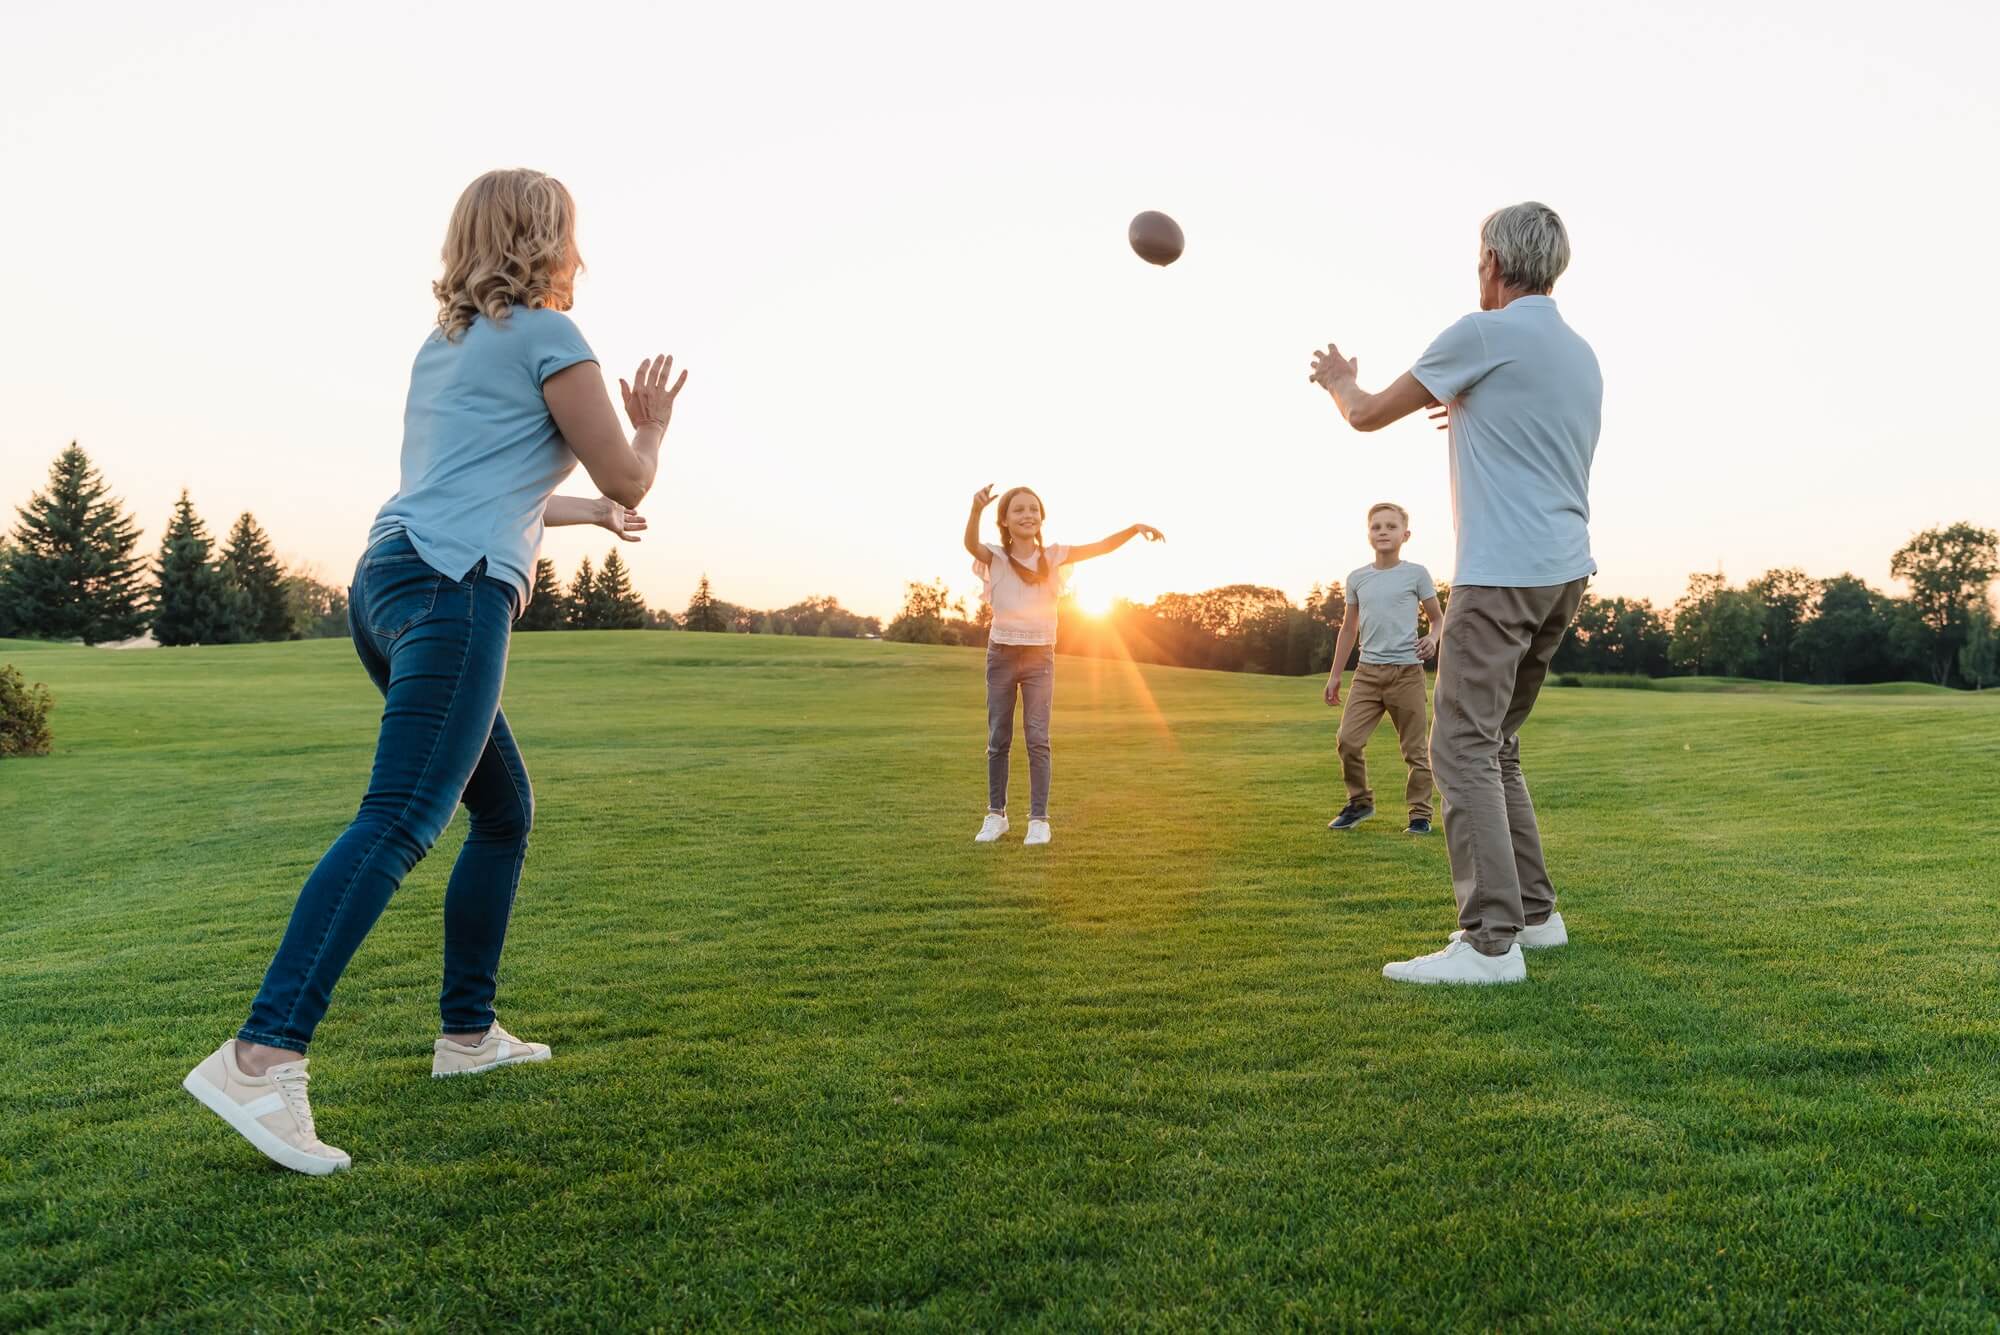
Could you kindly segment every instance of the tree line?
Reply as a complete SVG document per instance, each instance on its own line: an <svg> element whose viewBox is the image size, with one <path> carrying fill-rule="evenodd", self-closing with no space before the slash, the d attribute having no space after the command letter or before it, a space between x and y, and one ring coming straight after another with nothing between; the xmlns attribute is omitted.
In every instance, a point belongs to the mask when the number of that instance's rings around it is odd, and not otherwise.
<svg viewBox="0 0 2000 1335"><path fill-rule="evenodd" d="M242 514L219 543L184 490L169 517L158 551L150 560L139 552L139 527L81 448L73 441L51 465L48 485L17 510L16 526L0 540L0 635L107 644L150 633L162 645L216 644L344 636L348 634L346 590L303 569L285 569L253 514ZM629 570L614 548L596 568L586 556L567 587L559 583L554 562L538 560L531 598L516 628L529 631L560 629L695 629L731 632L854 637L881 633L879 620L850 612L830 596L811 596L788 607L762 611L717 599L705 574L684 615L649 607L632 586Z"/></svg>
<svg viewBox="0 0 2000 1335"><path fill-rule="evenodd" d="M1962 522L1917 533L1890 557L1890 572L1911 589L1905 598L1878 591L1850 572L1817 580L1794 568L1772 570L1735 588L1720 574L1694 574L1683 597L1664 610L1643 599L1586 597L1552 667L1559 672L1658 676L1704 674L1841 684L1907 680L1976 688L2000 682L2000 635L1989 591L2000 566L2000 534ZM17 510L17 524L0 543L0 635L107 643L151 632L162 645L206 644L346 635L346 590L279 564L268 536L250 513L241 514L218 543L183 491L150 562L138 553L139 528L74 442L51 466L48 486ZM1314 586L1302 606L1268 585L1235 584L1190 594L1168 593L1146 604L1119 602L1101 618L1063 609L1058 650L1180 666L1289 675L1327 672L1346 608L1340 580ZM881 636L906 642L984 645L991 615L983 606L971 615L941 580L909 584L902 609L886 628L822 595L766 611L718 599L705 573L682 613L648 607L614 548L598 566L585 558L566 587L549 559L538 560L531 598L517 629L658 629L844 637Z"/></svg>
<svg viewBox="0 0 2000 1335"><path fill-rule="evenodd" d="M629 573L614 548L596 568L586 556L568 586L560 585L554 563L545 557L537 561L532 599L514 629L524 631L571 629L648 629L859 638L880 635L880 620L851 612L830 596L813 595L784 608L761 610L717 599L705 573L682 614L649 606L630 586Z"/></svg>
<svg viewBox="0 0 2000 1335"><path fill-rule="evenodd" d="M2000 632L1989 592L2000 567L2000 534L1963 522L1919 532L1891 557L1890 573L1911 587L1907 598L1877 591L1851 572L1816 580L1796 568L1772 570L1735 588L1720 574L1694 574L1682 598L1663 610L1644 599L1586 597L1551 667L1558 672L1647 676L1716 675L1835 684L1914 680L1975 689L2000 683ZM1121 601L1102 617L1082 616L1066 602L1059 620L1058 651L1171 665L1287 675L1327 673L1346 608L1340 580L1313 587L1302 607L1276 588L1239 583L1192 594L1169 593L1145 605ZM908 584L902 609L884 632L888 640L983 646L991 614L982 606L972 616L941 580ZM1449 585L1439 585L1439 597L1449 619ZM1430 629L1420 611L1419 634Z"/></svg>
<svg viewBox="0 0 2000 1335"><path fill-rule="evenodd" d="M48 487L17 509L14 529L0 541L0 635L104 643L134 638L150 631L161 644L230 643L346 634L346 596L342 590L280 565L268 536L251 513L242 514L219 543L196 513L185 490L174 506L156 555L149 561L138 550L139 528L81 449L73 442L51 464Z"/></svg>
<svg viewBox="0 0 2000 1335"><path fill-rule="evenodd" d="M1057 650L1064 653L1128 658L1148 663L1283 675L1328 671L1346 606L1341 583L1313 586L1303 606L1295 606L1283 591L1269 586L1233 584L1193 594L1167 593L1147 605L1119 600L1101 617L1081 614L1066 593L1059 613ZM918 643L984 645L992 615L984 604L968 617L966 605L940 580L908 584L903 607L884 632L886 639ZM1440 603L1448 608L1449 586L1439 586ZM1428 631L1427 618L1419 611L1419 634Z"/></svg>
<svg viewBox="0 0 2000 1335"><path fill-rule="evenodd" d="M1553 665L1559 672L1608 672L1649 676L1708 675L1837 684L1914 680L1978 690L2000 682L2000 632L1989 589L2000 568L2000 534L1963 522L1919 532L1891 556L1890 573L1911 587L1909 597L1897 597L1875 589L1851 572L1816 580L1797 568L1775 569L1734 588L1721 573L1692 575L1683 597L1662 613L1643 600L1587 598Z"/></svg>

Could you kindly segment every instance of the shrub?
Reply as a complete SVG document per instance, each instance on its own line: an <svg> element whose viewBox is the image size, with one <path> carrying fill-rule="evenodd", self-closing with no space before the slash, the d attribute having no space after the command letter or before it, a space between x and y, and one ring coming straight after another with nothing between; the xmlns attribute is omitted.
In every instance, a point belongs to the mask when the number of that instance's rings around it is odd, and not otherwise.
<svg viewBox="0 0 2000 1335"><path fill-rule="evenodd" d="M9 664L0 667L0 758L25 755L45 755L49 752L51 739L46 717L53 707L53 699L46 686L41 684L29 685L16 668Z"/></svg>
<svg viewBox="0 0 2000 1335"><path fill-rule="evenodd" d="M1556 684L1562 687L1577 687L1658 690L1656 679L1644 675L1613 673L1566 673L1558 676Z"/></svg>

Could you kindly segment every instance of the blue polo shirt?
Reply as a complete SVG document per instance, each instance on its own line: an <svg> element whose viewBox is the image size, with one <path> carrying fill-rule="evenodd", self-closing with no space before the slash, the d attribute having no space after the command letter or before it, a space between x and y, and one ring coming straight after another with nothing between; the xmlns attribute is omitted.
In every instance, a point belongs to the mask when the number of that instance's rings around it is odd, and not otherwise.
<svg viewBox="0 0 2000 1335"><path fill-rule="evenodd" d="M1565 583L1596 572L1589 541L1589 473L1600 433L1603 386L1598 362L1590 346L1564 322L1550 296L1519 297L1500 310L1468 314L1438 336L1411 371L1438 401L1449 406L1451 480L1457 543L1455 586L1539 587Z"/></svg>
<svg viewBox="0 0 2000 1335"><path fill-rule="evenodd" d="M555 425L541 391L545 380L569 366L598 359L568 316L556 310L517 307L502 321L478 317L455 343L434 329L416 354L406 407L399 490L380 510L369 532L369 545L398 531L406 534L420 556L437 572L461 580L484 557L488 576L513 585L526 607L543 530L543 508L578 462Z"/></svg>

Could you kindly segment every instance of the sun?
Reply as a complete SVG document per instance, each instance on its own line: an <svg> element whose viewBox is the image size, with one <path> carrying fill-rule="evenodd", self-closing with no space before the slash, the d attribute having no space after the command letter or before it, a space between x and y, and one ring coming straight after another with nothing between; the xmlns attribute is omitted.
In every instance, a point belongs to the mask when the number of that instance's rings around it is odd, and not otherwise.
<svg viewBox="0 0 2000 1335"><path fill-rule="evenodd" d="M1075 596L1078 609L1090 616L1101 617L1109 613L1118 596L1109 589L1099 586L1077 588Z"/></svg>

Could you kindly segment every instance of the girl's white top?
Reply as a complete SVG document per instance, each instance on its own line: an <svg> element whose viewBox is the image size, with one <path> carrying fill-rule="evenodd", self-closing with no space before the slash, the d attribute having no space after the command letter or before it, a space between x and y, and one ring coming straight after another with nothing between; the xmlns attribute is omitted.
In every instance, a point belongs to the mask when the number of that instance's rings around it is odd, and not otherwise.
<svg viewBox="0 0 2000 1335"><path fill-rule="evenodd" d="M973 570L983 581L981 601L992 608L993 617L988 643L1015 645L1052 645L1056 642L1058 603L1070 573L1069 545L1049 544L1042 549L1049 571L1039 583L1024 582L1010 563L1003 548L993 544L983 544L989 559L973 561Z"/></svg>

